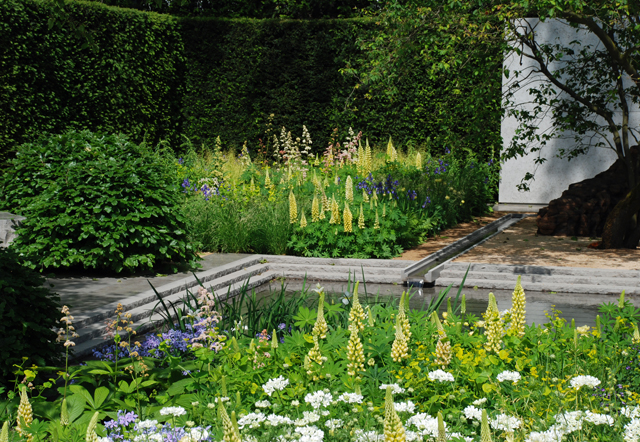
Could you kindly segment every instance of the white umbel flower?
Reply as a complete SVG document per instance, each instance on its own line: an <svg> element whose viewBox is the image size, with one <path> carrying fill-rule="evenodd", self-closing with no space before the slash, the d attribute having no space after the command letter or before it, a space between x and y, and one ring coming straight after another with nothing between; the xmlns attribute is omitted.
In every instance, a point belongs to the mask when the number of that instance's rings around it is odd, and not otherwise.
<svg viewBox="0 0 640 442"><path fill-rule="evenodd" d="M271 396L275 390L282 391L289 384L289 380L284 378L282 375L277 378L271 379L265 383L262 387L265 392L268 396Z"/></svg>
<svg viewBox="0 0 640 442"><path fill-rule="evenodd" d="M497 375L497 380L500 382L508 381L512 381L515 385L521 378L521 376L519 372L513 371L504 371Z"/></svg>
<svg viewBox="0 0 640 442"><path fill-rule="evenodd" d="M579 390L582 386L586 386L594 388L602 382L593 376L585 375L580 375L582 376L577 376L571 379L570 384L572 388Z"/></svg>
<svg viewBox="0 0 640 442"><path fill-rule="evenodd" d="M452 374L444 371L440 369L433 371L428 374L428 378L432 381L447 382L454 382L454 378Z"/></svg>

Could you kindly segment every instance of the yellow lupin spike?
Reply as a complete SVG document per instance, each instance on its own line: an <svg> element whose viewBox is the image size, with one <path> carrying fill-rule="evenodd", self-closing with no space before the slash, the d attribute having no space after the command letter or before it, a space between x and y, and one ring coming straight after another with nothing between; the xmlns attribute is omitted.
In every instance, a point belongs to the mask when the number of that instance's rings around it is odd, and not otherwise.
<svg viewBox="0 0 640 442"><path fill-rule="evenodd" d="M340 224L341 220L339 206L333 195L332 198L332 218L334 222L332 223L336 224Z"/></svg>
<svg viewBox="0 0 640 442"><path fill-rule="evenodd" d="M434 324L436 327L437 331L440 336L446 336L446 333L442 324L436 311L433 311L431 315L431 319Z"/></svg>
<svg viewBox="0 0 640 442"><path fill-rule="evenodd" d="M276 330L274 328L272 334L271 349L275 351L279 346Z"/></svg>
<svg viewBox="0 0 640 442"><path fill-rule="evenodd" d="M386 390L385 399L385 417L383 426L384 432L384 442L406 442L406 433L401 421L395 410L391 388L389 385Z"/></svg>
<svg viewBox="0 0 640 442"><path fill-rule="evenodd" d="M353 184L351 176L349 175L346 180L345 187L345 197L348 202L352 203L354 198L353 193Z"/></svg>
<svg viewBox="0 0 640 442"><path fill-rule="evenodd" d="M447 367L450 363L452 358L451 349L451 345L446 335L441 335L438 340L435 353L436 357L435 364L439 366L443 369Z"/></svg>
<svg viewBox="0 0 640 442"><path fill-rule="evenodd" d="M339 183L340 179L338 175L336 175L334 181L334 183L336 186L340 184Z"/></svg>
<svg viewBox="0 0 640 442"><path fill-rule="evenodd" d="M361 202L359 217L358 218L358 228L360 229L364 229L365 227L365 220L363 210L363 206Z"/></svg>
<svg viewBox="0 0 640 442"><path fill-rule="evenodd" d="M366 307L367 311L367 314L368 324L370 327L374 327L375 323L375 318L374 320L373 314L369 306Z"/></svg>
<svg viewBox="0 0 640 442"><path fill-rule="evenodd" d="M366 143L365 153L366 163L365 176L368 176L373 170L373 166L372 151L367 138Z"/></svg>
<svg viewBox="0 0 640 442"><path fill-rule="evenodd" d="M357 328L353 324L349 326L350 336L347 347L347 371L349 376L357 376L359 372L364 371L364 363L365 359L363 347L359 337Z"/></svg>
<svg viewBox="0 0 640 442"><path fill-rule="evenodd" d="M345 207L343 213L343 221L344 229L345 233L349 233L353 231L352 225L353 217L347 202L345 202Z"/></svg>
<svg viewBox="0 0 640 442"><path fill-rule="evenodd" d="M633 344L640 344L640 332L638 329L638 328L637 324L633 324L633 328L634 328L633 332L633 336L632 340Z"/></svg>
<svg viewBox="0 0 640 442"><path fill-rule="evenodd" d="M387 203L383 204L383 208L382 217L385 218L386 214L386 204Z"/></svg>
<svg viewBox="0 0 640 442"><path fill-rule="evenodd" d="M296 201L295 196L292 191L290 191L289 200L289 205L290 223L293 224L297 223L297 205Z"/></svg>
<svg viewBox="0 0 640 442"><path fill-rule="evenodd" d="M310 350L308 354L308 356L309 360L317 363L318 364L322 365L322 357L319 345L319 337L316 333L312 336L313 340L313 346Z"/></svg>
<svg viewBox="0 0 640 442"><path fill-rule="evenodd" d="M388 142L386 154L388 158L388 160L391 160L392 156L392 151L394 148L393 146L391 137L390 137Z"/></svg>
<svg viewBox="0 0 640 442"><path fill-rule="evenodd" d="M323 339L326 338L326 334L328 330L328 326L324 314L324 305L325 295L324 290L321 290L319 294L318 308L317 311L316 321L312 330L312 334L318 336Z"/></svg>
<svg viewBox="0 0 640 442"><path fill-rule="evenodd" d="M312 214L312 222L318 222L320 219L320 211L318 198L315 194L312 203L311 216Z"/></svg>
<svg viewBox="0 0 640 442"><path fill-rule="evenodd" d="M253 176L250 181L250 184L249 189L250 193L255 193L256 189L254 182Z"/></svg>
<svg viewBox="0 0 640 442"><path fill-rule="evenodd" d="M353 293L352 302L352 307L350 311L348 320L351 325L355 325L358 332L362 332L364 329L364 322L365 316L364 311L361 304L360 304L358 295L359 281L356 281Z"/></svg>
<svg viewBox="0 0 640 442"><path fill-rule="evenodd" d="M625 302L625 290L623 290L620 296L618 305L619 309L620 309L624 308Z"/></svg>
<svg viewBox="0 0 640 442"><path fill-rule="evenodd" d="M365 189L362 189L362 194L364 203L365 202L369 202L369 197Z"/></svg>
<svg viewBox="0 0 640 442"><path fill-rule="evenodd" d="M70 423L70 418L67 405L66 398L62 401L61 408L61 413L60 424L64 426L69 425Z"/></svg>
<svg viewBox="0 0 640 442"><path fill-rule="evenodd" d="M415 165L418 170L421 170L422 168L422 158L420 153L419 151L416 155Z"/></svg>
<svg viewBox="0 0 640 442"><path fill-rule="evenodd" d="M379 219L378 216L378 212L376 208L375 222L374 223L373 229L375 230L380 229Z"/></svg>
<svg viewBox="0 0 640 442"><path fill-rule="evenodd" d="M487 310L484 315L485 325L485 336L487 340L485 344L485 350L489 352L493 351L497 353L501 350L502 344L502 336L504 329L502 319L498 310L494 294L490 292L489 297L489 304Z"/></svg>
<svg viewBox="0 0 640 442"><path fill-rule="evenodd" d="M26 387L22 386L20 393L20 401L18 409L16 430L22 437L26 437L28 441L32 440L34 436L27 435L22 426L23 424L27 427L32 423L33 419L33 410L28 398L26 390Z"/></svg>
<svg viewBox="0 0 640 442"><path fill-rule="evenodd" d="M406 312L406 305L408 302L408 294L405 292L403 292L400 299L398 315L398 319L402 327L404 336L405 336L407 342L409 342L412 334L410 330L410 324Z"/></svg>
<svg viewBox="0 0 640 442"><path fill-rule="evenodd" d="M303 209L301 214L300 223L300 228L304 228L303 229L307 226L307 221L304 213L304 209Z"/></svg>
<svg viewBox="0 0 640 442"><path fill-rule="evenodd" d="M525 332L526 318L526 299L524 291L521 284L521 276L518 276L516 285L512 297L511 321L511 325L509 332L520 337L524 336Z"/></svg>
<svg viewBox="0 0 640 442"><path fill-rule="evenodd" d="M409 357L407 340L403 332L403 328L399 316L396 319L396 330L394 342L393 341L391 352L391 357L395 362L399 362L403 359L405 359Z"/></svg>
<svg viewBox="0 0 640 442"><path fill-rule="evenodd" d="M265 187L268 188L271 186L271 182L269 174L269 169L266 169L265 174Z"/></svg>
<svg viewBox="0 0 640 442"><path fill-rule="evenodd" d="M376 208L378 205L378 200L377 191L374 187L373 193L372 200Z"/></svg>

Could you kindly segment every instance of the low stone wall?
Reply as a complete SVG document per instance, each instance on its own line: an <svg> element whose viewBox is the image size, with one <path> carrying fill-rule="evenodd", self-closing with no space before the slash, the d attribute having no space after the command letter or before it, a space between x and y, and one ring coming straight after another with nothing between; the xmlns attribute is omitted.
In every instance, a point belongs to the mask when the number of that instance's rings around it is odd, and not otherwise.
<svg viewBox="0 0 640 442"><path fill-rule="evenodd" d="M0 212L0 247L7 247L16 236L16 228L25 218L21 216L12 214L8 212Z"/></svg>

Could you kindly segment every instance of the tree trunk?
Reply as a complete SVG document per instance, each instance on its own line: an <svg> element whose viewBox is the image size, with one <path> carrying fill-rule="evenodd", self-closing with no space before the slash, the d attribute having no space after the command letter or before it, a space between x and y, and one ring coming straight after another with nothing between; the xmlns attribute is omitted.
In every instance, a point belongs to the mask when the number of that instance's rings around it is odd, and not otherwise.
<svg viewBox="0 0 640 442"><path fill-rule="evenodd" d="M602 239L599 248L604 249L618 249L622 248L635 249L638 245L640 238L640 184L637 184L613 209L607 219L603 230Z"/></svg>

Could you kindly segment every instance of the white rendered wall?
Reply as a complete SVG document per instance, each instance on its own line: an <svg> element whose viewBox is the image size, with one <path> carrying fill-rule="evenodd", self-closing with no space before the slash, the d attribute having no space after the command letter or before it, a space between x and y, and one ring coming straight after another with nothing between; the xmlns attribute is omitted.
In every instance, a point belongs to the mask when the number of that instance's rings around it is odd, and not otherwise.
<svg viewBox="0 0 640 442"><path fill-rule="evenodd" d="M610 167L617 157L614 151L608 148L600 148L592 147L587 154L578 156L570 161L556 157L560 148L568 149L575 145L572 134L564 134L563 138L550 140L541 151L507 161L502 165L501 178L499 189L499 202L503 204L547 204L552 200L559 197L569 185L594 176ZM559 20L549 20L542 22L536 19L527 19L528 23L536 27L536 40L547 43L562 42L565 46L571 41L579 39L582 43L596 45L600 41L592 34L585 31L577 31ZM525 108L533 109L531 102L533 98L527 90L536 87L543 74L533 74L526 86L520 89L513 98L516 104ZM531 59L513 54L505 59L504 64L510 71L518 70L522 74L529 73L534 64ZM501 131L504 146L509 146L518 126L517 120L513 117L505 117L502 122ZM535 174L535 180L529 183L530 191L521 193L517 188L528 171ZM630 114L630 125L640 125L640 109L634 107ZM539 121L540 134L551 127L551 116L545 116ZM503 93L507 90L509 83L514 78L512 74L509 79L503 77ZM548 160L539 166L534 161L539 156Z"/></svg>

